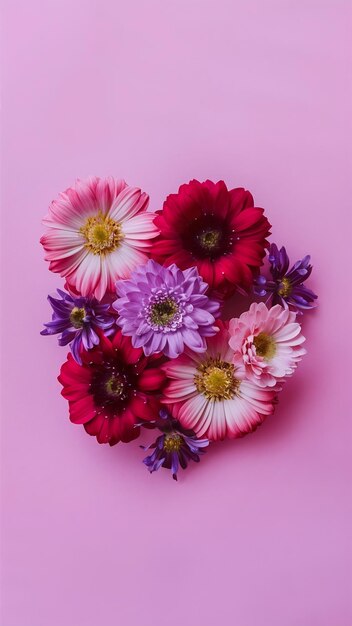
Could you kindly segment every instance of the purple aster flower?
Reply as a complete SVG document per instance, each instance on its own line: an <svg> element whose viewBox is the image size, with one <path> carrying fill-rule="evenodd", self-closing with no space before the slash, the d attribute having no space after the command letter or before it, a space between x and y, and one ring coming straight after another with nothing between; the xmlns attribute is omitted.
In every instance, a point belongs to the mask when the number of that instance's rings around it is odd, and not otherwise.
<svg viewBox="0 0 352 626"><path fill-rule="evenodd" d="M220 303L204 294L209 286L203 281L195 267L182 271L174 264L164 267L150 259L145 266L140 267L132 273L130 279L117 281L116 286L118 298L113 304L120 316L116 322L122 329L122 334L132 337L132 343L135 348L143 347L146 357L157 352L162 352L170 358L175 358L181 354L187 346L196 352L204 352L206 348L205 338L216 334L218 328L214 326L215 318L219 316Z"/></svg>
<svg viewBox="0 0 352 626"><path fill-rule="evenodd" d="M179 467L186 469L189 461L199 462L201 454L205 452L204 448L209 445L209 439L197 439L193 431L183 429L178 421L171 417L169 413L165 408L159 411L159 419L149 423L153 423L162 433L155 442L148 446L140 446L145 450L154 449L153 453L143 459L143 462L151 473L162 467L170 469L174 480L177 480L177 474Z"/></svg>
<svg viewBox="0 0 352 626"><path fill-rule="evenodd" d="M53 310L51 322L44 324L45 328L40 334L47 335L60 334L58 340L59 346L64 346L70 343L70 346L73 356L77 363L82 364L80 356L81 347L88 350L99 344L99 337L96 331L100 329L108 336L114 332L115 318L109 312L110 304L102 304L94 298L80 297L73 297L58 288L57 292L61 298L55 298L49 295L48 298Z"/></svg>
<svg viewBox="0 0 352 626"><path fill-rule="evenodd" d="M256 295L261 296L269 295L273 305L280 304L285 307L289 306L295 310L301 310L310 309L315 307L314 300L317 299L317 295L303 284L311 274L312 268L309 255L298 261L289 269L290 262L285 247L278 249L277 245L273 243L270 247L268 256L272 280L267 280L262 274L255 280L254 291Z"/></svg>

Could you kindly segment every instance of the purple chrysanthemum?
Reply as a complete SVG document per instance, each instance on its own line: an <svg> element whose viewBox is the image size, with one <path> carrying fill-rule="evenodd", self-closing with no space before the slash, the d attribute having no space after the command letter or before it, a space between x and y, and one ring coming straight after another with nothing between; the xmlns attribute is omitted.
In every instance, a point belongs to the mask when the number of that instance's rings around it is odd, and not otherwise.
<svg viewBox="0 0 352 626"><path fill-rule="evenodd" d="M262 274L255 280L254 291L256 295L261 296L269 295L273 305L280 304L285 307L288 306L295 310L301 310L310 309L315 307L314 300L317 299L317 295L303 284L311 274L312 268L309 255L298 261L289 269L289 259L285 247L278 249L277 245L273 243L270 247L268 256L272 280L267 280Z"/></svg>
<svg viewBox="0 0 352 626"><path fill-rule="evenodd" d="M197 439L193 431L183 429L177 420L171 417L166 408L159 411L159 419L154 422L155 427L159 429L162 433L155 442L148 446L141 446L145 451L149 449L154 449L153 453L143 459L143 462L151 473L162 467L172 470L173 479L177 480L177 474L179 467L186 469L190 460L197 462L201 461L199 456L205 452L204 448L209 445L209 439Z"/></svg>
<svg viewBox="0 0 352 626"><path fill-rule="evenodd" d="M206 350L205 338L216 334L217 328L213 325L219 313L220 303L204 294L209 286L203 281L195 267L182 271L174 264L164 267L150 259L146 264L133 272L130 279L117 281L116 286L118 298L113 304L120 316L116 322L122 329L122 334L132 337L132 343L135 348L143 347L146 357L157 352L162 352L170 358L175 358L181 354L186 346L199 353Z"/></svg>
<svg viewBox="0 0 352 626"><path fill-rule="evenodd" d="M55 298L49 295L48 298L53 310L52 321L48 323L44 324L45 328L40 334L47 335L60 334L58 341L59 345L64 346L70 343L70 346L73 356L77 363L82 364L80 355L81 347L88 350L99 344L99 337L96 331L100 329L108 336L114 332L115 318L109 312L110 304L102 304L94 298L78 297L74 297L63 291L57 288L57 292L60 298Z"/></svg>

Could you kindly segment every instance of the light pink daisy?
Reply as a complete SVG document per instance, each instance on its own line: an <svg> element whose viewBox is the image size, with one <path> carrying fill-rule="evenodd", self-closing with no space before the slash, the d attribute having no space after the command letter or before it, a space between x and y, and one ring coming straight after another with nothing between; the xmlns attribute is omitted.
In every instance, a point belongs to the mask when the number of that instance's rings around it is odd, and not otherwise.
<svg viewBox="0 0 352 626"><path fill-rule="evenodd" d="M264 389L247 379L243 364L237 367L233 363L233 351L229 346L229 336L228 327L219 321L220 332L213 337L207 339L207 352L202 354L196 353L188 349L179 357L166 363L163 367L169 382L164 391L162 402L168 405L174 417L179 420L183 427L195 431L198 438L205 437L212 441L240 437L256 429L268 415L272 414L276 400L276 392L273 388Z"/></svg>
<svg viewBox="0 0 352 626"><path fill-rule="evenodd" d="M66 278L68 288L84 296L95 296L98 300L102 299L106 292L113 292L117 279L128 278L133 270L147 260L147 253L159 231L154 224L154 213L146 211L149 200L148 195L137 188L128 186L123 180L116 180L111 177L102 179L95 177L85 181L77 180L74 186L59 195L58 199L51 203L48 214L43 221L48 230L40 239L46 253L45 259L50 262L49 269Z"/></svg>
<svg viewBox="0 0 352 626"><path fill-rule="evenodd" d="M296 321L296 314L278 304L269 309L264 303L253 303L248 311L244 313L238 318L232 319L229 324L230 336L229 344L234 352L233 362L236 367L245 366L246 377L262 387L273 387L282 382L288 376L292 375L298 363L306 351L301 347L305 339L301 332L301 326Z"/></svg>

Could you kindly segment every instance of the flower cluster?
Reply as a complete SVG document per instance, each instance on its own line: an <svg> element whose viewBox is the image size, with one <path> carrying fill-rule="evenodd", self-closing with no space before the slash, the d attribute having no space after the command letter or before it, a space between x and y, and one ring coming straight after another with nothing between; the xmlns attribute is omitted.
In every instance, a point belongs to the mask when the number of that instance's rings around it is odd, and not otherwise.
<svg viewBox="0 0 352 626"><path fill-rule="evenodd" d="M43 335L57 334L59 345L71 347L58 379L69 405L70 421L80 425L100 443L130 442L140 436L141 426L158 431L155 441L141 447L150 452L143 461L150 472L166 467L176 480L179 468L186 469L190 460L197 462L211 442L240 437L255 430L273 412L284 383L292 375L305 352L298 314L315 306L316 295L304 284L313 270L308 255L291 267L286 250L268 242L271 227L262 208L255 207L252 195L242 188L228 190L224 182L196 181L181 186L177 194L168 195L161 210L149 211L147 194L121 180L93 178L85 181L79 180L52 202L44 222L46 231L41 240L50 269L65 278L65 290L57 289L58 297L48 296L53 318L44 325ZM240 316L226 320L222 309L226 300L235 303L237 292L253 294L257 297ZM270 278L259 273L267 253Z"/></svg>

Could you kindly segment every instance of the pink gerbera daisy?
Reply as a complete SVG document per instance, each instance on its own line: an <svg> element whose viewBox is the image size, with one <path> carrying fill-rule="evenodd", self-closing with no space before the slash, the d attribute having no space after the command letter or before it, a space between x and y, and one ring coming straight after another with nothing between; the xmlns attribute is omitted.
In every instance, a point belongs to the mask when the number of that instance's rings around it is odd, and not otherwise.
<svg viewBox="0 0 352 626"><path fill-rule="evenodd" d="M116 280L129 277L131 273L137 266L145 263L147 259L146 253L152 244L151 240L158 235L158 229L154 224L154 213L146 211L149 200L148 195L137 188L128 186L123 180L116 180L111 177L102 179L95 177L85 181L77 180L75 186L60 194L58 199L51 203L48 214L43 221L48 230L40 239L46 253L45 259L50 262L49 269L66 278L68 288L84 296L94 296L101 301L106 292L113 292Z"/></svg>
<svg viewBox="0 0 352 626"><path fill-rule="evenodd" d="M229 324L230 334L229 346L234 350L233 362L236 367L245 366L246 377L262 387L274 387L278 382L282 382L285 377L292 375L298 363L306 352L302 345L305 339L301 332L301 326L296 321L296 314L278 304L269 309L264 303L253 303L248 311L244 313L238 318L232 319Z"/></svg>
<svg viewBox="0 0 352 626"><path fill-rule="evenodd" d="M229 334L227 325L219 322L220 332L207 340L208 347L206 353L200 354L187 349L184 354L174 360L167 362L163 367L169 382L164 391L162 402L169 405L174 417L179 420L183 427L194 431L198 438L205 437L212 441L240 437L256 429L268 415L272 414L276 400L276 391L272 389L264 389L246 379L246 373L243 365L236 367L233 363L233 351L229 346Z"/></svg>

